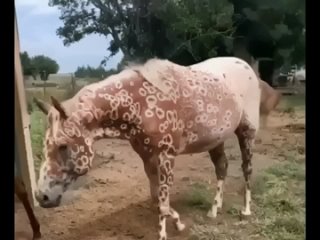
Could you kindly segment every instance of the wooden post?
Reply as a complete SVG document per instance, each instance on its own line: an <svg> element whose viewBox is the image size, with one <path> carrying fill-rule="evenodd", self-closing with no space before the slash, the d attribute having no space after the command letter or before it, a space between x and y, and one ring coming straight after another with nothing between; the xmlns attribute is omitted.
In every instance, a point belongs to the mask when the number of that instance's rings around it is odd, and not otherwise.
<svg viewBox="0 0 320 240"><path fill-rule="evenodd" d="M73 97L75 94L75 78L72 72L71 74L71 79L72 93Z"/></svg>
<svg viewBox="0 0 320 240"><path fill-rule="evenodd" d="M46 81L44 81L44 85L43 89L44 99L46 98Z"/></svg>
<svg viewBox="0 0 320 240"><path fill-rule="evenodd" d="M17 172L18 174L20 173L23 181L27 190L30 202L33 206L37 205L33 192L36 186L34 164L31 145L31 141L29 129L30 123L30 118L27 111L26 101L22 70L20 56L20 52L18 30L17 26L16 15L15 16L15 37L14 41L15 47L14 51L15 57L14 55L15 91L15 135L16 161L19 161L15 165L19 168Z"/></svg>

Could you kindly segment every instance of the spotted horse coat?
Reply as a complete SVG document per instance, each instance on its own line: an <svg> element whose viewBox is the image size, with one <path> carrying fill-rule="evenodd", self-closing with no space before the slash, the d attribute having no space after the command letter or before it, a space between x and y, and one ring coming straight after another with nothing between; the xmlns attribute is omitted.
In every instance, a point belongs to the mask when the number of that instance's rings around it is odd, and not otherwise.
<svg viewBox="0 0 320 240"><path fill-rule="evenodd" d="M139 66L131 66L118 74L110 76L106 80L86 86L71 99L61 103L52 97L52 105L35 99L37 104L47 116L48 122L44 143L45 160L41 167L36 198L42 207L54 207L59 205L63 193L76 178L87 173L91 166L94 155L92 145L97 139L114 137L129 140L133 148L143 160L145 171L149 179L152 198L157 201L159 214L159 240L167 239L166 226L166 217L172 217L178 230L182 230L186 227L180 220L179 214L170 206L169 189L173 183L174 160L177 155L208 151L215 166L218 180L218 190L212 207L208 215L214 218L217 214L217 209L222 206L223 183L226 175L228 163L224 151L224 141L234 133L238 136L243 162L242 167L246 183L244 215L250 215L250 205L251 197L249 184L251 172L252 146L259 122L260 87L257 77L248 64L237 58L229 57L227 58L214 58L195 65L186 67L175 64L167 60L152 59Z"/></svg>

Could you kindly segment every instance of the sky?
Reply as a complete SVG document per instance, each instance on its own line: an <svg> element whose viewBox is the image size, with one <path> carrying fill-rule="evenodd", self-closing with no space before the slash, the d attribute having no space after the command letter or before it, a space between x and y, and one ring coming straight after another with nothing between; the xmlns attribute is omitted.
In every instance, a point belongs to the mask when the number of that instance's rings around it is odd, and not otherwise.
<svg viewBox="0 0 320 240"><path fill-rule="evenodd" d="M30 57L37 55L44 55L56 60L60 67L59 73L70 73L75 71L78 66L84 66L89 65L96 68L104 57L109 55L107 49L111 38L107 39L105 36L93 35L87 36L78 42L72 44L68 47L63 46L63 40L56 35L56 30L64 24L59 19L60 12L57 8L48 6L48 0L15 0L20 43L20 52L27 51ZM108 69L116 67L118 63L122 58L122 53L119 53L108 61L106 68Z"/></svg>

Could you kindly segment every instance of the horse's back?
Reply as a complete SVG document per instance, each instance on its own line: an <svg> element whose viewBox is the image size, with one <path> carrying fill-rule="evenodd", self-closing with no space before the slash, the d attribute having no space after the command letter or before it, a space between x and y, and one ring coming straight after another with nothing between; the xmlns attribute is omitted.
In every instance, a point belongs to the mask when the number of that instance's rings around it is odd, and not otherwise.
<svg viewBox="0 0 320 240"><path fill-rule="evenodd" d="M257 77L255 73L248 63L238 58L234 57L215 57L217 58L212 58L191 66L191 68L197 70L205 72L212 74L216 74L220 75L224 79L225 83L232 92L240 96L246 94L252 87L259 88L259 82Z"/></svg>
<svg viewBox="0 0 320 240"><path fill-rule="evenodd" d="M191 66L192 69L201 71L213 74L217 74L221 75L226 85L230 91L234 94L237 101L239 105L239 107L243 109L244 117L248 121L257 129L259 128L259 116L260 98L261 92L259 84L259 80L256 74L249 64L241 59L234 57L215 57Z"/></svg>

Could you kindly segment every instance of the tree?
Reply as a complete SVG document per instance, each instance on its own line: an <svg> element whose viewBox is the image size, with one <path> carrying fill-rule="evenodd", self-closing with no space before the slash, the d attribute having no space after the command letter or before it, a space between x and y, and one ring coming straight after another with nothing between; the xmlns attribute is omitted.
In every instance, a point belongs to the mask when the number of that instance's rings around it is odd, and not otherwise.
<svg viewBox="0 0 320 240"><path fill-rule="evenodd" d="M26 51L21 53L20 54L21 63L23 70L23 74L26 76L30 76L31 74L36 81L36 75L45 73L44 77L46 78L51 74L57 73L59 69L59 66L56 61L50 58L43 55L33 56L35 57L30 58L28 53Z"/></svg>
<svg viewBox="0 0 320 240"><path fill-rule="evenodd" d="M163 45L161 41L158 42L160 48L166 50L170 46L169 51L164 52L165 57L178 63L186 65L192 64L206 59L212 57L224 55L232 55L232 37L234 30L232 18L234 12L233 5L227 0L214 1L206 0L190 0L172 1L168 0L165 4L158 0L158 5L154 4L154 8L155 16L162 21L165 27L164 34L167 38L168 44Z"/></svg>
<svg viewBox="0 0 320 240"><path fill-rule="evenodd" d="M35 72L35 68L32 63L30 58L27 52L26 51L21 53L20 52L20 57L21 63L23 70L23 75L26 76L32 76L34 77Z"/></svg>
<svg viewBox="0 0 320 240"><path fill-rule="evenodd" d="M285 60L291 63L302 62L304 58L304 38L302 31L304 25L304 1L298 0L222 0L216 1L208 0L85 0L80 2L75 0L49 0L49 4L59 8L61 12L60 20L65 24L57 30L57 34L62 38L65 45L74 43L91 34L98 34L113 37L108 49L111 53L106 59L121 50L124 54L126 60L143 60L155 56L162 58L167 58L181 64L191 64L215 56L231 55L233 47L233 38L241 36L245 37L246 47L253 56L267 57L265 55L277 60L278 65Z"/></svg>
<svg viewBox="0 0 320 240"><path fill-rule="evenodd" d="M128 0L123 1L109 0L85 0L80 2L75 0L49 0L50 6L57 6L61 11L60 19L63 21L64 25L57 30L57 34L62 38L65 45L71 44L80 40L87 35L95 33L106 36L111 35L113 39L107 49L112 53L106 59L121 50L129 61L133 57L135 61L140 60L155 56L162 58L168 58L183 64L187 64L205 59L207 57L215 56L221 52L228 54L231 52L230 41L231 43L233 6L226 0L213 1L209 0Z"/></svg>
<svg viewBox="0 0 320 240"><path fill-rule="evenodd" d="M44 74L43 78L44 77L46 79L48 78L49 74L54 74L58 72L59 68L59 66L56 61L50 58L43 55L39 55L31 58L31 62L33 66L34 66L36 70L35 70L37 74Z"/></svg>
<svg viewBox="0 0 320 240"><path fill-rule="evenodd" d="M76 71L75 72L75 77L80 78L92 78L101 79L106 78L106 77L116 73L117 71L113 69L109 70L105 70L102 66L99 66L96 68L88 66L87 67L83 66L82 67L78 67Z"/></svg>
<svg viewBox="0 0 320 240"><path fill-rule="evenodd" d="M82 66L83 67L78 67L74 74L75 74L75 77L78 78L83 78L87 77L86 72L86 67Z"/></svg>
<svg viewBox="0 0 320 240"><path fill-rule="evenodd" d="M277 67L284 65L293 65L291 64L303 65L305 61L305 1L297 0L251 0L243 1L233 0L238 7L237 9L240 14L238 14L238 22L250 22L251 24L255 24L259 23L261 27L259 29L264 28L269 32L268 36L264 35L261 35L258 28L254 31L249 31L253 34L259 34L261 39L268 39L267 41L274 45L272 52L270 48L262 47L258 45L251 44L251 49L249 50L255 54L259 53L259 51L263 50L271 53L271 57L275 57L275 63ZM243 24L248 29L247 25ZM263 54L267 55L269 54L265 53Z"/></svg>

